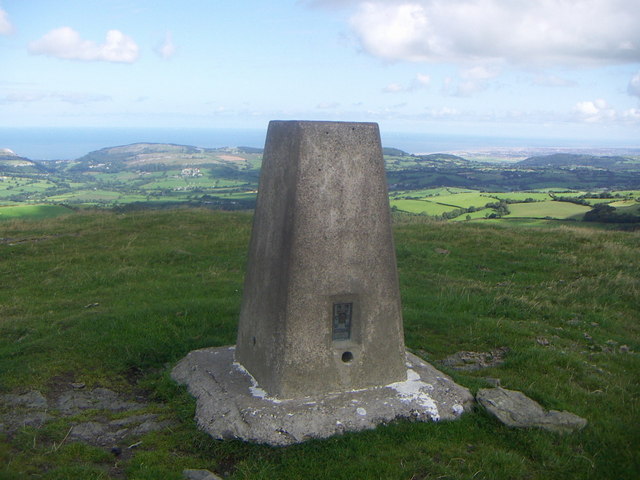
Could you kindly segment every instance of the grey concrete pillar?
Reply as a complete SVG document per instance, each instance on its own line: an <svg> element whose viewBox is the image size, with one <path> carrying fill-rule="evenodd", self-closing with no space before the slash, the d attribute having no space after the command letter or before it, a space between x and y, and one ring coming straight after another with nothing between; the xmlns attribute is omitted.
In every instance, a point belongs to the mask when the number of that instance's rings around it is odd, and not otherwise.
<svg viewBox="0 0 640 480"><path fill-rule="evenodd" d="M379 386L406 379L405 354L397 273L390 219L388 196L378 125L373 123L313 122L309 121L271 121L268 129L251 240L236 349L236 360L246 368L269 395L281 398L291 398Z"/></svg>

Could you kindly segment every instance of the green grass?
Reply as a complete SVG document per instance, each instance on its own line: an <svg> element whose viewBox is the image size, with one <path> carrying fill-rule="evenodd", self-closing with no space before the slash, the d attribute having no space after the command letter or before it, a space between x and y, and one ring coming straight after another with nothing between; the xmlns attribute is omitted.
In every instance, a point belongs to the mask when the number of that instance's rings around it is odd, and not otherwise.
<svg viewBox="0 0 640 480"><path fill-rule="evenodd" d="M414 198L427 197L431 197L441 195L445 195L451 193L448 188L443 187L438 188L426 189L415 190L401 191L390 192L392 197L396 197L408 196Z"/></svg>
<svg viewBox="0 0 640 480"><path fill-rule="evenodd" d="M511 348L504 365L477 372L446 372L474 391L487 385L484 377L499 377L506 388L519 389L548 408L575 412L590 421L585 431L563 436L537 430L509 430L479 409L456 422L424 424L400 421L369 431L278 449L235 441L215 441L197 430L193 420L194 400L167 378L172 366L192 349L234 343L251 222L251 214L179 209L118 214L104 211L88 212L48 220L2 222L0 241L0 393L19 393L34 387L47 394L61 387L60 379L145 395L156 411L176 422L171 429L146 435L132 457L118 461L105 449L66 442L54 452L71 425L65 419L40 429L26 428L13 438L0 438L0 479L110 479L109 471L116 463L132 479L179 479L183 468L206 468L232 479L599 479L631 479L640 476L640 384L640 326L636 315L640 293L640 234L569 227L530 228L493 225L488 222L430 222L426 217L396 217L395 236L407 347L434 363L459 350L485 351L502 346ZM535 341L541 335L550 341L547 347ZM627 345L632 353L620 352L620 345Z"/></svg>
<svg viewBox="0 0 640 480"><path fill-rule="evenodd" d="M66 215L74 213L74 211L65 206L57 205L14 205L12 206L0 206L0 221L4 220L27 219L40 219L57 217L61 215Z"/></svg>
<svg viewBox="0 0 640 480"><path fill-rule="evenodd" d="M495 199L489 197L488 194L481 194L478 192L472 192L468 193L458 193L446 195L441 195L432 199L434 201L442 204L451 205L462 208L468 208L472 206L478 208L483 207L488 203L495 202Z"/></svg>
<svg viewBox="0 0 640 480"><path fill-rule="evenodd" d="M474 212L466 213L452 219L452 221L466 221L469 216L471 220L485 219L485 217L494 213L494 209L488 209L484 209L478 210Z"/></svg>
<svg viewBox="0 0 640 480"><path fill-rule="evenodd" d="M590 207L567 202L549 201L543 201L545 202L523 203L513 204L509 205L510 212L510 217L522 217L543 218L547 217L551 218L564 219L580 215L590 210Z"/></svg>
<svg viewBox="0 0 640 480"><path fill-rule="evenodd" d="M414 200L400 199L400 200L391 200L391 206L408 213L423 214L433 216L441 214L455 209L456 207L453 206L443 205L430 200ZM440 197L432 197L436 199Z"/></svg>
<svg viewBox="0 0 640 480"><path fill-rule="evenodd" d="M519 202L523 202L530 198L536 201L543 201L551 199L548 193L532 192L508 192L506 193L488 193L485 194L496 199L503 200L510 200Z"/></svg>

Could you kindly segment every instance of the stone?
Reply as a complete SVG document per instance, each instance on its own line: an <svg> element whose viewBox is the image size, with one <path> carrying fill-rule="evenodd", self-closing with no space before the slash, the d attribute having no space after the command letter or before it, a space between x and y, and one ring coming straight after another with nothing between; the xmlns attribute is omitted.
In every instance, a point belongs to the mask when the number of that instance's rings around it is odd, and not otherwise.
<svg viewBox="0 0 640 480"><path fill-rule="evenodd" d="M156 420L158 416L157 414L143 414L139 415L134 415L127 417L110 421L109 424L112 427L118 427L129 426L132 424L141 424L145 422Z"/></svg>
<svg viewBox="0 0 640 480"><path fill-rule="evenodd" d="M501 422L509 427L526 428L536 427L559 433L566 433L583 429L587 424L587 420L569 412L564 411L546 410L536 402L520 392L501 388L494 388L490 389L480 389L475 398L487 411Z"/></svg>
<svg viewBox="0 0 640 480"><path fill-rule="evenodd" d="M222 480L221 477L214 474L208 470L202 469L184 469L183 472L183 477L187 480Z"/></svg>
<svg viewBox="0 0 640 480"><path fill-rule="evenodd" d="M238 330L236 358L271 396L285 399L344 390L367 388L405 380L406 371L399 288L384 166L378 124L372 123L290 121L272 121L269 125L264 153Z"/></svg>
<svg viewBox="0 0 640 480"><path fill-rule="evenodd" d="M130 415L124 418L108 420L109 412L137 411L149 405L124 400L120 395L108 389L98 388L91 391L79 391L72 385L73 390L63 391L55 404L57 408L46 409L50 403L41 393L35 390L21 395L12 394L0 396L0 403L12 407L6 412L0 411L0 433L11 436L24 427L41 428L45 423L59 419L65 416L75 415L87 409L94 409L102 411L94 413L91 420L73 424L66 438L70 441L76 441L98 446L113 445L129 437L138 437L154 431L165 429L171 425L171 420L159 420L157 414L147 413ZM141 444L139 442L128 448Z"/></svg>
<svg viewBox="0 0 640 480"><path fill-rule="evenodd" d="M97 388L91 391L79 390L73 390L65 392L59 397L57 404L58 409L63 413L67 415L75 414L82 410L91 409L118 411L130 410L143 407L142 405L132 402L121 400L119 396L114 392L105 388Z"/></svg>
<svg viewBox="0 0 640 480"><path fill-rule="evenodd" d="M137 436L144 435L151 432L161 430L166 427L170 425L170 421L157 422L153 420L147 420L142 423L136 427L131 430L129 434L133 436Z"/></svg>
<svg viewBox="0 0 640 480"><path fill-rule="evenodd" d="M14 407L20 407L32 409L45 409L48 407L48 403L45 397L37 390L33 390L21 395L7 394L0 397L2 403Z"/></svg>
<svg viewBox="0 0 640 480"><path fill-rule="evenodd" d="M187 386L188 391L196 398L196 420L199 427L217 439L240 439L251 442L282 446L317 438L325 438L346 432L373 429L378 425L402 418L419 421L453 420L472 408L473 397L467 389L456 384L448 377L414 355L407 353L404 366L407 380L382 386L350 390L283 400L270 396L240 364L234 361L234 347L217 347L192 351L176 365L171 374L174 380Z"/></svg>
<svg viewBox="0 0 640 480"><path fill-rule="evenodd" d="M501 347L487 352L483 352L463 351L457 352L441 360L441 364L455 370L466 371L473 371L501 365L504 361L506 354L510 351L508 347Z"/></svg>
<svg viewBox="0 0 640 480"><path fill-rule="evenodd" d="M500 387L501 385L501 381L499 378L489 377L485 377L484 380L490 385L494 387Z"/></svg>
<svg viewBox="0 0 640 480"><path fill-rule="evenodd" d="M72 427L68 439L96 445L105 445L114 443L116 439L115 435L109 431L104 423L96 422L83 422Z"/></svg>
<svg viewBox="0 0 640 480"><path fill-rule="evenodd" d="M29 427L40 428L47 422L53 419L54 417L43 411L29 411L25 412L21 411L4 416L5 423L3 428L0 430L12 434L24 427Z"/></svg>

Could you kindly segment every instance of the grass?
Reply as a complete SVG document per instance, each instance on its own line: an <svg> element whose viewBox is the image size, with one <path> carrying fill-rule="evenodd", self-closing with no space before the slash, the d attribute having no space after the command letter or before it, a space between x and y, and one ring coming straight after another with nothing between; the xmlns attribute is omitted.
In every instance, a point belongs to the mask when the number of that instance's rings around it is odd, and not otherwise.
<svg viewBox="0 0 640 480"><path fill-rule="evenodd" d="M590 207L567 202L547 201L541 201L543 202L524 203L510 204L509 208L511 212L510 216L514 217L551 218L563 219L578 216L590 210Z"/></svg>
<svg viewBox="0 0 640 480"><path fill-rule="evenodd" d="M391 206L408 213L423 214L433 216L441 214L455 209L455 206L443 205L434 201L424 199L422 200L401 199L397 200L393 200L390 202ZM438 196L433 198L439 198Z"/></svg>
<svg viewBox="0 0 640 480"><path fill-rule="evenodd" d="M488 203L495 202L495 199L490 198L487 194L481 194L477 192L473 192L471 193L457 193L435 197L433 200L441 204L447 205L451 205L462 208L468 208L472 206L478 208L483 207Z"/></svg>
<svg viewBox="0 0 640 480"><path fill-rule="evenodd" d="M37 221L8 221L0 226L0 393L19 393L36 387L45 394L59 387L60 378L147 396L155 411L175 421L171 429L146 435L132 457L118 461L105 449L62 441L70 425L66 419L40 429L25 428L13 438L0 437L0 479L106 479L110 478L179 479L183 468L206 468L233 479L436 479L631 479L640 476L640 387L638 382L640 339L637 309L640 292L640 234L563 226L543 229L495 225L484 222L432 222L425 218L396 216L395 235L407 347L434 363L459 350L485 351L504 346L511 348L504 365L476 372L445 371L473 391L488 385L484 377L499 377L504 387L522 391L550 409L568 410L588 419L590 425L581 432L563 436L537 430L517 430L504 427L480 409L455 422L425 424L400 421L365 432L283 448L213 440L197 430L193 420L194 400L167 378L171 367L191 349L234 343L251 221L251 214L179 209L121 214L99 211ZM540 336L550 341L545 347L536 341ZM116 462L122 476L112 476Z"/></svg>
<svg viewBox="0 0 640 480"><path fill-rule="evenodd" d="M73 211L67 207L59 205L15 205L11 206L0 206L0 221L20 219L38 219L51 218L63 215L67 215L73 213Z"/></svg>
<svg viewBox="0 0 640 480"><path fill-rule="evenodd" d="M548 193L532 192L510 192L506 193L491 193L485 194L499 200L509 200L519 202L523 202L528 199L532 199L536 201L543 201L551 199Z"/></svg>

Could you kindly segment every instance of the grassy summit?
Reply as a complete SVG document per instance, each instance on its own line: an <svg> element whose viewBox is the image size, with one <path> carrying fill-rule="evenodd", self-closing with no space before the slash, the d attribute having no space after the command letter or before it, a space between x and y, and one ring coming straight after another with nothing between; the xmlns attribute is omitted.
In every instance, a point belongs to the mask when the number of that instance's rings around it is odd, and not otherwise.
<svg viewBox="0 0 640 480"><path fill-rule="evenodd" d="M488 386L487 377L500 378L504 388L520 390L549 409L567 410L589 419L584 431L564 436L536 430L511 430L479 410L454 423L422 424L400 421L373 431L283 448L214 441L198 431L193 421L193 399L167 378L172 365L193 348L234 344L252 215L193 209L120 213L91 211L54 219L3 222L0 231L0 394L18 394L35 389L50 397L73 383L84 383L87 389L104 387L148 402L148 410L171 422L171 427L127 440L124 454L116 458L107 447L87 446L66 437L74 423L120 418L123 414L94 410L8 435L0 428L0 479L44 478L49 479L180 479L182 468L206 468L234 479L476 478L599 479L637 478L640 471L639 446L640 384L640 328L638 324L640 254L638 233L565 227L537 229L465 222L432 222L422 217L396 217L395 234L407 347L434 364L457 351L486 352L507 346L505 364L466 373L439 367L473 391Z"/></svg>

